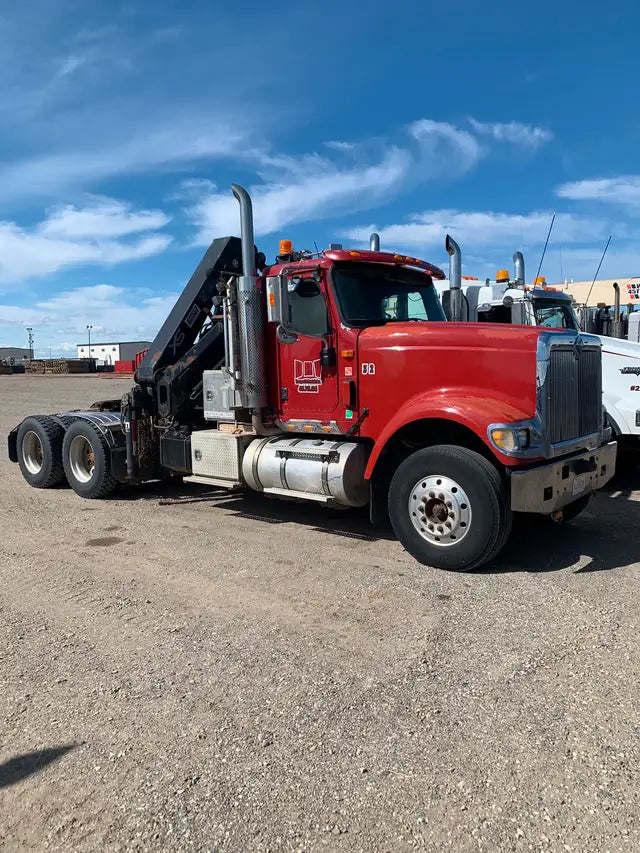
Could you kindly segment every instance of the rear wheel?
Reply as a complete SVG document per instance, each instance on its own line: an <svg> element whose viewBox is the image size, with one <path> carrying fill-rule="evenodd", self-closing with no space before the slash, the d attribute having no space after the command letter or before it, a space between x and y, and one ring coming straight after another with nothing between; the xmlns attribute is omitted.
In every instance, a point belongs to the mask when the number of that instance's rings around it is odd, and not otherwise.
<svg viewBox="0 0 640 853"><path fill-rule="evenodd" d="M456 446L442 445L420 450L408 457L397 469L392 479L389 492L389 513L394 531L407 551L422 564L457 571L468 571L487 563L502 549L510 533L512 516L506 493L499 474L491 463L476 452Z"/></svg>
<svg viewBox="0 0 640 853"><path fill-rule="evenodd" d="M65 434L62 451L64 469L69 483L76 493L82 497L90 499L103 498L113 491L117 483L111 472L111 455L106 440L100 431L93 424L79 420L72 423Z"/></svg>
<svg viewBox="0 0 640 853"><path fill-rule="evenodd" d="M18 463L24 478L34 488L49 488L64 482L65 474L62 459L62 447L64 435L64 428L50 416L32 416L25 419L20 426L17 437Z"/></svg>

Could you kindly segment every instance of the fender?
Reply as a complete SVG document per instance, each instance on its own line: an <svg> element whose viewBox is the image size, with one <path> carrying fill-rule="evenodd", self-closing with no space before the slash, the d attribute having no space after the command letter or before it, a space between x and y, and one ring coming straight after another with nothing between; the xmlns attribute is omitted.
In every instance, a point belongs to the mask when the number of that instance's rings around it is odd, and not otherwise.
<svg viewBox="0 0 640 853"><path fill-rule="evenodd" d="M516 407L506 401L492 398L471 396L467 393L460 393L458 397L455 392L435 396L427 394L419 394L408 400L390 421L375 441L364 475L367 480L371 478L377 461L386 444L401 428L419 420L430 419L441 419L465 426L477 436L487 447L495 458L506 466L513 466L518 463L514 458L502 455L491 445L487 433L488 426L493 423L506 423L523 421L532 418L533 414Z"/></svg>
<svg viewBox="0 0 640 853"><path fill-rule="evenodd" d="M65 432L73 421L80 419L88 421L100 431L105 438L111 453L114 475L119 479L124 480L122 473L125 448L125 431L119 412L87 411L72 411L48 415L64 428ZM8 435L8 455L11 462L18 463L17 435L20 425L19 423Z"/></svg>

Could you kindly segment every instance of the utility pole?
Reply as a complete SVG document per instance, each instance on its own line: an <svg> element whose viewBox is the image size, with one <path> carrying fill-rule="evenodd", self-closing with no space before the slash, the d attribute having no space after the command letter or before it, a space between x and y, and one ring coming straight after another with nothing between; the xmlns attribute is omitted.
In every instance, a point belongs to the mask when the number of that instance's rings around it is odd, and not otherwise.
<svg viewBox="0 0 640 853"><path fill-rule="evenodd" d="M93 327L92 325L88 325L86 326L88 333L88 357L91 358L91 331Z"/></svg>
<svg viewBox="0 0 640 853"><path fill-rule="evenodd" d="M34 356L34 346L33 327L26 327L28 334L29 359L29 360L33 360Z"/></svg>

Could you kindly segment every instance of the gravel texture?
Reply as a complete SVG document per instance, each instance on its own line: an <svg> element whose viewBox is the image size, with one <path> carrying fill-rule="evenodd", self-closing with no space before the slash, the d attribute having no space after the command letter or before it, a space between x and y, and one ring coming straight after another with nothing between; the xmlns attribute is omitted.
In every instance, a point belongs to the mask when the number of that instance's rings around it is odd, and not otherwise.
<svg viewBox="0 0 640 853"><path fill-rule="evenodd" d="M83 501L68 489L33 490L8 461L4 436L25 414L50 412L122 393L128 382L104 378L0 376L0 846L1 850L112 851L555 851L634 851L640 849L640 711L638 615L640 472L628 474L597 497L583 516L563 529L539 522L517 523L511 541L495 565L477 574L458 575L420 567L385 531L375 538L364 517L251 498L217 497L201 487L147 485L101 502Z"/></svg>

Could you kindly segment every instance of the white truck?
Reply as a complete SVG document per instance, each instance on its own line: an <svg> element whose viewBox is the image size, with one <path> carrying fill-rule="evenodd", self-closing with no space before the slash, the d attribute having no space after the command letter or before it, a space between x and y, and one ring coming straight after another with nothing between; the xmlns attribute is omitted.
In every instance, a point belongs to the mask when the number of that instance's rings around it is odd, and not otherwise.
<svg viewBox="0 0 640 853"><path fill-rule="evenodd" d="M524 261L521 252L516 252L513 257L515 269L514 279L510 278L508 271L498 271L495 282L462 281L462 320L473 322L488 322L539 326L551 328L563 328L580 331L580 325L571 295L545 286L525 286ZM602 344L602 365L603 401L611 427L619 447L618 459L640 458L640 343L612 337L600 336ZM447 280L435 282L445 313L450 318L450 292Z"/></svg>

